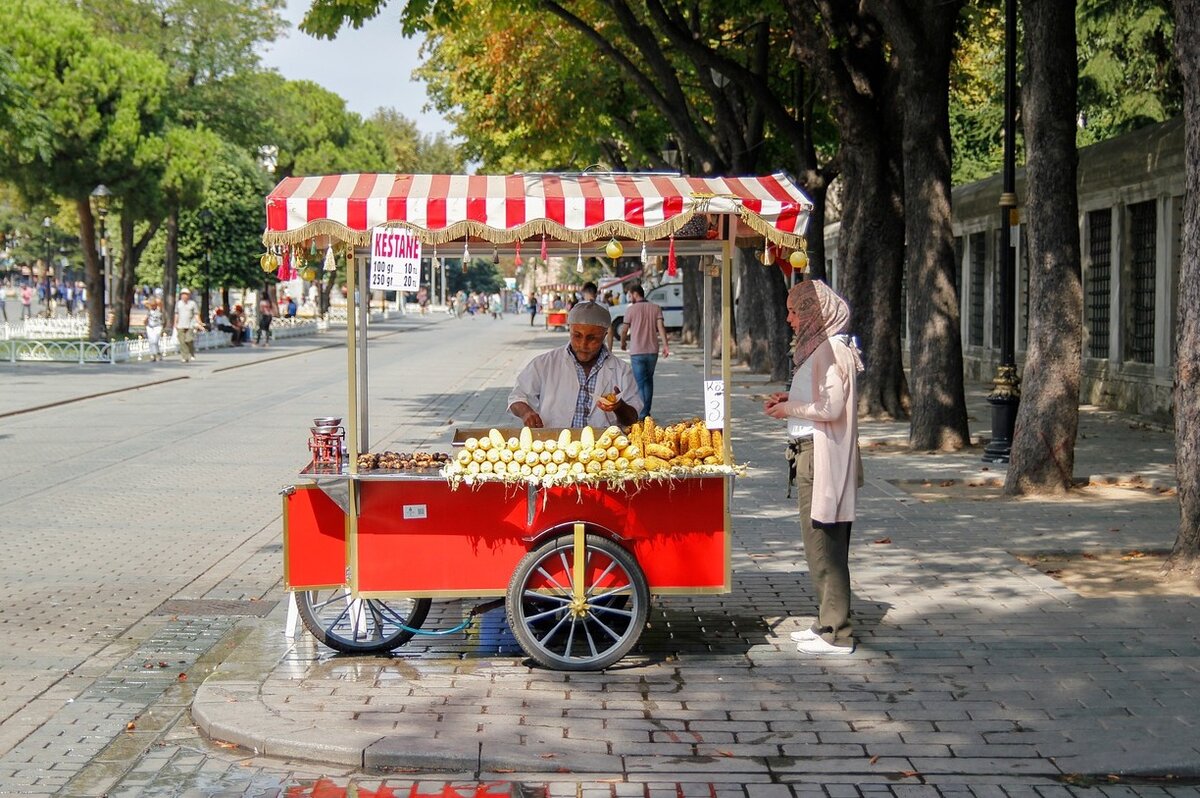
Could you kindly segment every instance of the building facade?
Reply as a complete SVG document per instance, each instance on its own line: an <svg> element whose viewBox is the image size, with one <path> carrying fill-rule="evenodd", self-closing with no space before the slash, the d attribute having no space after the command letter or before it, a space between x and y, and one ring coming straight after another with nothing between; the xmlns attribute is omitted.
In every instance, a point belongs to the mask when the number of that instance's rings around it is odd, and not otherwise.
<svg viewBox="0 0 1200 798"><path fill-rule="evenodd" d="M1084 301L1081 401L1166 421L1170 419L1176 343L1177 306L1185 168L1183 119L1178 118L1079 150L1078 180L1079 223ZM1000 353L1000 175L953 189L954 242L965 372L968 381L987 382L994 376ZM1026 221L1023 207L1020 227L1011 238L1017 251L1015 303L1017 364L1021 370L1027 345L1029 268ZM836 280L836 225L826 227L827 273ZM1024 169L1017 170L1018 200L1026 196Z"/></svg>

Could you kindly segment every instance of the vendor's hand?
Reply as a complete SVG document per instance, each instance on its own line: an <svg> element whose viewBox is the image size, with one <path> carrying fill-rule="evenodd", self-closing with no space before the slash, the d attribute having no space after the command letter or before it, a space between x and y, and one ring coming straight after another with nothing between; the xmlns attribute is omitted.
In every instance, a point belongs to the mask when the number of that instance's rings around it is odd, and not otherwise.
<svg viewBox="0 0 1200 798"><path fill-rule="evenodd" d="M530 410L522 419L524 426L532 428L544 428L544 422L536 410Z"/></svg>
<svg viewBox="0 0 1200 798"><path fill-rule="evenodd" d="M604 412L614 412L619 405L624 404L623 400L620 399L614 395L611 394L607 396L601 396L597 401L597 408Z"/></svg>

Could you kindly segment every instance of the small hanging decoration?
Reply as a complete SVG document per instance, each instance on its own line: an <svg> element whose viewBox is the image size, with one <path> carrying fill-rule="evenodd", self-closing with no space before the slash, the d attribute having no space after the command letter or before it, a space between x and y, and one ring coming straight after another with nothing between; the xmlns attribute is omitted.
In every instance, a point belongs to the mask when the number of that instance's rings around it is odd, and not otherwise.
<svg viewBox="0 0 1200 798"><path fill-rule="evenodd" d="M580 244L578 253L577 258L576 273L582 274L584 270L584 265L582 257L582 248Z"/></svg>
<svg viewBox="0 0 1200 798"><path fill-rule="evenodd" d="M793 268L802 272L806 269L809 261L807 254L802 250L797 250L792 252L789 258L789 262Z"/></svg>
<svg viewBox="0 0 1200 798"><path fill-rule="evenodd" d="M324 260L324 271L328 273L336 271L337 266L336 259L331 245L327 247Z"/></svg>
<svg viewBox="0 0 1200 798"><path fill-rule="evenodd" d="M431 269L436 270L442 267L438 256L437 245L435 242L433 246L431 266Z"/></svg>
<svg viewBox="0 0 1200 798"><path fill-rule="evenodd" d="M668 261L667 275L670 277L676 277L678 270L675 251L675 239L672 235L669 240Z"/></svg>
<svg viewBox="0 0 1200 798"><path fill-rule="evenodd" d="M547 254L547 243L545 234L543 234L541 240L540 257L544 265L548 259Z"/></svg>
<svg viewBox="0 0 1200 798"><path fill-rule="evenodd" d="M469 250L469 243L464 239L464 247L461 265L461 271L465 274L468 270L468 266L471 256Z"/></svg>
<svg viewBox="0 0 1200 798"><path fill-rule="evenodd" d="M770 242L766 242L761 257L761 261L764 266L770 266L774 264L776 259L776 254L775 247Z"/></svg>
<svg viewBox="0 0 1200 798"><path fill-rule="evenodd" d="M311 240L310 253L310 257L315 259L317 255L317 247L316 243L315 238Z"/></svg>
<svg viewBox="0 0 1200 798"><path fill-rule="evenodd" d="M498 250L494 245L493 252L493 256L492 261L493 265L498 266L500 263L500 258L498 254Z"/></svg>
<svg viewBox="0 0 1200 798"><path fill-rule="evenodd" d="M624 251L622 243L615 238L610 239L605 248L606 255L614 261L622 257Z"/></svg>
<svg viewBox="0 0 1200 798"><path fill-rule="evenodd" d="M519 266L521 263L521 240L517 239L515 242L515 247L514 260L515 264Z"/></svg>
<svg viewBox="0 0 1200 798"><path fill-rule="evenodd" d="M648 264L648 252L647 247L645 242L642 243L640 258L643 268L644 269Z"/></svg>
<svg viewBox="0 0 1200 798"><path fill-rule="evenodd" d="M301 272L301 276L305 281L310 282L316 281L317 273L315 268L310 265L304 268Z"/></svg>

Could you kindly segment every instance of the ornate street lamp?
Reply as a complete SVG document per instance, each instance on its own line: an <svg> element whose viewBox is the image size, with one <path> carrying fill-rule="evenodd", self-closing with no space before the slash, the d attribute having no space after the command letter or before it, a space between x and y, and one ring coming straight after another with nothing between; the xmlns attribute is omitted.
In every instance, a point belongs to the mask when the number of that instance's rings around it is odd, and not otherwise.
<svg viewBox="0 0 1200 798"><path fill-rule="evenodd" d="M104 184L100 184L90 193L96 207L96 211L99 221L99 232L98 253L101 260L102 288L101 305L103 309L103 319L105 324L107 323L109 303L111 294L111 271L109 263L106 233L106 218L108 211L108 201L111 193Z"/></svg>
<svg viewBox="0 0 1200 798"><path fill-rule="evenodd" d="M984 462L1009 463L1013 435L1020 398L1020 382L1015 363L1015 252L1012 246L1011 230L1018 223L1017 200L1015 189L1015 137L1017 16L1015 0L1005 0L1005 106L1002 193L1000 199L1000 249L997 265L1002 270L998 311L1001 315L1000 361L993 381L994 390L987 398L992 407L992 438L982 457Z"/></svg>
<svg viewBox="0 0 1200 798"><path fill-rule="evenodd" d="M210 298L211 288L210 284L211 276L211 265L212 247L211 242L213 217L212 210L203 207L199 214L200 224L205 254L204 289L200 311L205 325L209 323Z"/></svg>
<svg viewBox="0 0 1200 798"><path fill-rule="evenodd" d="M51 240L50 236L51 220L47 215L42 221L44 252L43 269L45 281L44 297L45 307L45 315L49 318L53 317L52 290L50 273L51 263Z"/></svg>

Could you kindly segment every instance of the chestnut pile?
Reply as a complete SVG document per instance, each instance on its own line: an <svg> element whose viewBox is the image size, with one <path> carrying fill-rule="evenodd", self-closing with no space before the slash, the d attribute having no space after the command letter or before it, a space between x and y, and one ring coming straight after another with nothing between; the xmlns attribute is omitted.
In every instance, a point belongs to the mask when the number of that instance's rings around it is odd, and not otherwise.
<svg viewBox="0 0 1200 798"><path fill-rule="evenodd" d="M440 468L450 461L450 456L442 452L400 452L386 451L381 453L363 453L358 456L357 465L359 470L375 469L398 470L427 469Z"/></svg>

